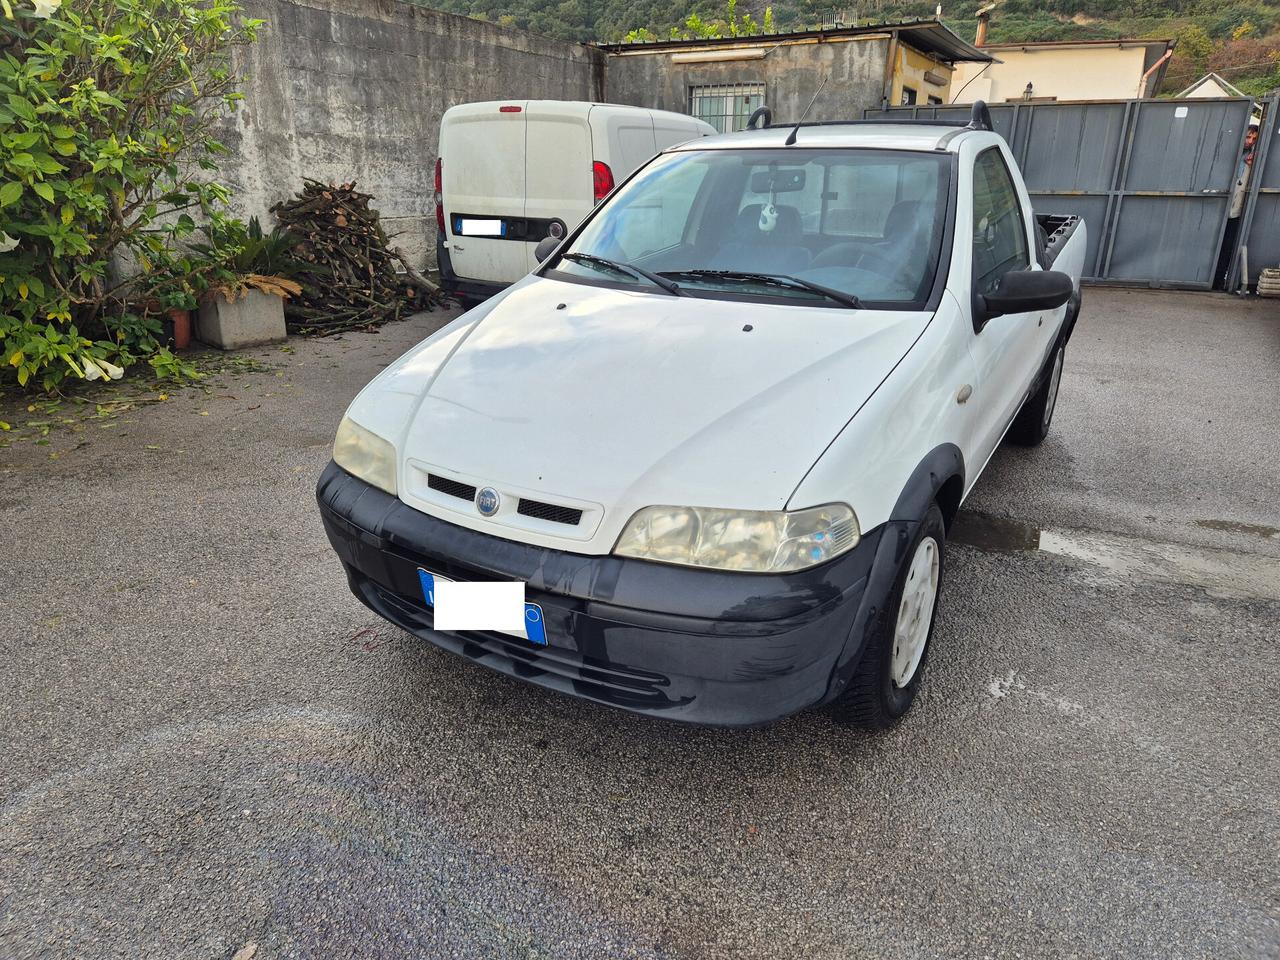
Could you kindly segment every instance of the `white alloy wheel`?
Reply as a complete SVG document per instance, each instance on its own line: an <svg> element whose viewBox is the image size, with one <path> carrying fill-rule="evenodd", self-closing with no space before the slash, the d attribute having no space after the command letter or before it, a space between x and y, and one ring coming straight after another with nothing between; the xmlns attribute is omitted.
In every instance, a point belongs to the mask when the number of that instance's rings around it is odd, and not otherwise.
<svg viewBox="0 0 1280 960"><path fill-rule="evenodd" d="M1051 373L1048 392L1045 402L1043 416L1043 426L1047 428L1053 415L1059 388L1060 381L1063 368L1064 354L1063 348L1059 347L1055 354L1054 365Z"/></svg>
<svg viewBox="0 0 1280 960"><path fill-rule="evenodd" d="M915 675L923 656L928 638L939 585L940 569L940 546L933 537L926 536L918 545L910 564L904 586L894 634L890 666L890 675L895 687L902 688L908 686Z"/></svg>

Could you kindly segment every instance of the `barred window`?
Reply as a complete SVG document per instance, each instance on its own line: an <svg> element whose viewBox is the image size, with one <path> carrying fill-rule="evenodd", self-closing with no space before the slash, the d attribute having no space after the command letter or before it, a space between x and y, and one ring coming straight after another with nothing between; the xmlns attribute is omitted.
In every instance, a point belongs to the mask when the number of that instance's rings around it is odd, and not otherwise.
<svg viewBox="0 0 1280 960"><path fill-rule="evenodd" d="M765 85L761 83L734 83L713 85L693 86L689 88L689 114L705 121L722 133L744 130L751 114L765 102Z"/></svg>

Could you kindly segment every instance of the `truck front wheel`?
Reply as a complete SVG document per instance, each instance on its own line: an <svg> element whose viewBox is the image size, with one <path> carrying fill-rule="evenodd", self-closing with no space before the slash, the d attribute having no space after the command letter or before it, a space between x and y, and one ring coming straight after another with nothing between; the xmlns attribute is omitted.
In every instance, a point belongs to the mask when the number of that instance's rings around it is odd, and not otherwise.
<svg viewBox="0 0 1280 960"><path fill-rule="evenodd" d="M848 688L835 704L836 713L843 719L871 729L886 729L907 712L914 700L924 671L944 566L945 524L939 506L935 502L930 508L905 556L893 590Z"/></svg>

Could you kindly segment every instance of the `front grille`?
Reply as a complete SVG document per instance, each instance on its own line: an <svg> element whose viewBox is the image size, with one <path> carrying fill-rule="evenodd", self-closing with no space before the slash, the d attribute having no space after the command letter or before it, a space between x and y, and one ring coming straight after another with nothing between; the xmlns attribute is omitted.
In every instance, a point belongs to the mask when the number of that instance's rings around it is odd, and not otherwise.
<svg viewBox="0 0 1280 960"><path fill-rule="evenodd" d="M583 510L521 498L519 502L517 512L522 515L551 522L569 525L578 525L582 517Z"/></svg>
<svg viewBox="0 0 1280 960"><path fill-rule="evenodd" d="M432 489L463 500L474 501L476 494L476 490L474 486L434 474L428 474L428 486Z"/></svg>

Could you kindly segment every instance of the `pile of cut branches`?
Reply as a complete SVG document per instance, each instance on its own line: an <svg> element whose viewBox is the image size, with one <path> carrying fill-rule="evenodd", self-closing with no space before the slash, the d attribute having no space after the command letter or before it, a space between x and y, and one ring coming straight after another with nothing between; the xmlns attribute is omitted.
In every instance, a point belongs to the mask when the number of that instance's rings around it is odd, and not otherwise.
<svg viewBox="0 0 1280 960"><path fill-rule="evenodd" d="M291 333L326 335L356 329L368 329L423 309L429 310L442 301L438 287L411 267L399 252L390 248L377 211L370 207L371 195L357 192L355 182L334 186L307 178L303 190L291 200L273 205L272 211L296 244L292 253L297 265L289 272L302 288L301 294L285 302L286 319ZM396 264L401 264L405 272L397 273Z"/></svg>

